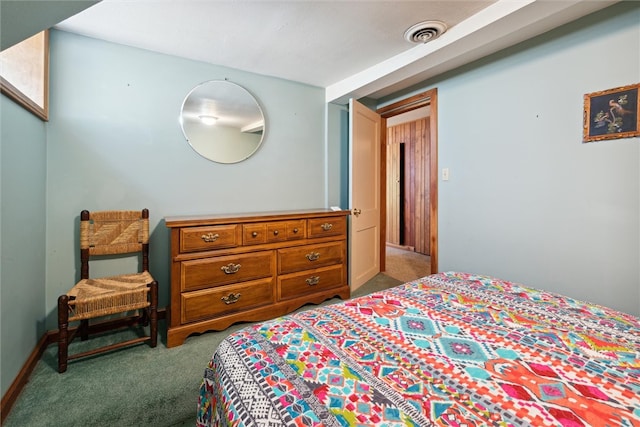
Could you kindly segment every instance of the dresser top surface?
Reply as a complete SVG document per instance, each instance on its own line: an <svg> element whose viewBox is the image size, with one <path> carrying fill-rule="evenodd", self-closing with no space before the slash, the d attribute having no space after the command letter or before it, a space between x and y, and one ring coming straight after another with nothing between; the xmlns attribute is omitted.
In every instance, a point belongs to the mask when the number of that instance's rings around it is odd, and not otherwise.
<svg viewBox="0 0 640 427"><path fill-rule="evenodd" d="M306 210L294 210L280 211L254 212L227 214L194 215L176 216L169 216L164 218L165 224L168 228L191 226L209 225L225 223L239 223L282 220L301 219L321 217L340 217L350 215L350 210L314 209L308 209Z"/></svg>

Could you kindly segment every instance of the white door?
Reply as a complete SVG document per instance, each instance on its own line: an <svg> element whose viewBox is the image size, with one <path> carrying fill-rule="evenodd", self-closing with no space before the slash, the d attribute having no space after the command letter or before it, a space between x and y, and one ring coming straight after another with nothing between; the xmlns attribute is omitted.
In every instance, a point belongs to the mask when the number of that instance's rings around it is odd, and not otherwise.
<svg viewBox="0 0 640 427"><path fill-rule="evenodd" d="M349 116L350 120L350 151L349 155L350 163L349 175L350 181L349 191L351 212L350 219L349 251L350 267L350 284L352 292L380 272L380 144L381 116L353 99L350 102Z"/></svg>

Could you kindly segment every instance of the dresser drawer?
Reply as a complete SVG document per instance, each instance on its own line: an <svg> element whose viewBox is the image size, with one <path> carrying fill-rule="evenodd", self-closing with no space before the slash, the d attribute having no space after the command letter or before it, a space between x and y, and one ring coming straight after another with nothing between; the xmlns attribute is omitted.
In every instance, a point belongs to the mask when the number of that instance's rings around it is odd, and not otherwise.
<svg viewBox="0 0 640 427"><path fill-rule="evenodd" d="M343 235L346 233L346 217L337 217L335 218L316 218L308 220L308 238L315 238L332 236Z"/></svg>
<svg viewBox="0 0 640 427"><path fill-rule="evenodd" d="M243 230L243 244L246 245L263 244L267 242L267 224L263 223L259 223L255 224L245 224L242 226Z"/></svg>
<svg viewBox="0 0 640 427"><path fill-rule="evenodd" d="M306 236L306 230L307 220L296 220L294 221L287 221L286 226L287 240L293 240L304 239Z"/></svg>
<svg viewBox="0 0 640 427"><path fill-rule="evenodd" d="M278 278L278 296L279 300L283 300L297 297L303 295L337 287L345 284L345 273L343 265L322 268L286 275Z"/></svg>
<svg viewBox="0 0 640 427"><path fill-rule="evenodd" d="M253 253L189 260L181 262L181 291L187 291L239 282L272 276L274 272L274 251L262 251Z"/></svg>
<svg viewBox="0 0 640 427"><path fill-rule="evenodd" d="M344 241L335 242L280 249L278 251L278 274L284 274L342 263L346 256L346 250Z"/></svg>
<svg viewBox="0 0 640 427"><path fill-rule="evenodd" d="M273 301L273 292L272 279L268 278L248 282L185 293L181 295L182 304L181 319L182 323L187 323L244 310L250 308L271 304Z"/></svg>
<svg viewBox="0 0 640 427"><path fill-rule="evenodd" d="M280 242L305 238L306 234L306 220L295 220L293 221L279 221L264 223L247 224L243 225L243 245L249 245Z"/></svg>
<svg viewBox="0 0 640 427"><path fill-rule="evenodd" d="M182 253L217 249L235 247L241 244L240 237L240 225L230 225L209 226L199 227L190 227L180 229L180 251Z"/></svg>

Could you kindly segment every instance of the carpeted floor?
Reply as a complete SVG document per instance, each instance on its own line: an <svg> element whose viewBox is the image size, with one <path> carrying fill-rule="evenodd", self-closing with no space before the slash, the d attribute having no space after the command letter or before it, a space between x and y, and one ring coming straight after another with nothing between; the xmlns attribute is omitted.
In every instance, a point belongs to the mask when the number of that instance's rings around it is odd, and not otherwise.
<svg viewBox="0 0 640 427"><path fill-rule="evenodd" d="M403 282L406 282L429 275L430 273L430 256L411 251L401 249L387 245L386 250L386 274Z"/></svg>
<svg viewBox="0 0 640 427"><path fill-rule="evenodd" d="M105 426L194 426L199 385L206 365L219 342L230 333L247 324L234 325L222 332L212 332L188 338L183 345L169 349L166 345L166 324L160 321L160 341L156 349L141 345L86 359L70 362L68 371L62 375L57 373L57 345L52 345L48 347L3 425L7 427L44 426L90 426L94 427ZM352 293L352 298L398 285L404 282L383 274L379 274ZM114 340L114 335L72 343L72 350L81 346L101 344ZM331 299L322 304L337 303L340 299ZM308 304L300 310L316 307Z"/></svg>

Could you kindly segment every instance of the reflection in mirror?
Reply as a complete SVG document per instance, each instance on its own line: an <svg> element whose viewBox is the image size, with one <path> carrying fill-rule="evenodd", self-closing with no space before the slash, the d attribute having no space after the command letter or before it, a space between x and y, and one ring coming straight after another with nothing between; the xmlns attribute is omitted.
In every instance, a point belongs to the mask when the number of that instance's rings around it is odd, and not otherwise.
<svg viewBox="0 0 640 427"><path fill-rule="evenodd" d="M183 132L191 147L202 156L210 160L220 163L236 163L244 160L256 152L262 142L264 133L264 116L260 107L255 98L243 87L225 80L214 80L200 84L190 91L183 102L180 119Z"/></svg>

